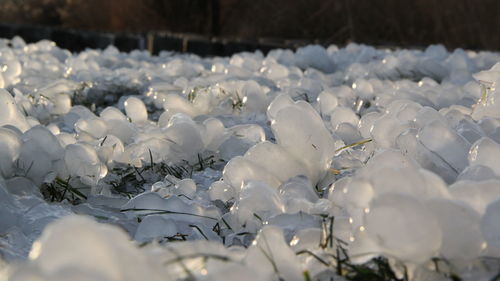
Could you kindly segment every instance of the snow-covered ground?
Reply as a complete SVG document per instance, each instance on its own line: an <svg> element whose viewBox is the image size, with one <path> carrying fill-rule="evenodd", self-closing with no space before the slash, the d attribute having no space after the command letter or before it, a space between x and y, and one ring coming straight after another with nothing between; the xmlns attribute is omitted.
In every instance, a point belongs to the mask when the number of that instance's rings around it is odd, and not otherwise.
<svg viewBox="0 0 500 281"><path fill-rule="evenodd" d="M491 280L500 272L500 53L457 50L450 52L438 44L421 50L388 50L353 44L344 48L308 46L295 51L275 50L265 56L259 52L209 58L165 52L155 57L141 50L123 54L113 47L73 54L46 41L28 45L19 37L0 41L0 138L0 280L307 280L349 280L366 276L381 279L445 280L452 277L464 280Z"/></svg>

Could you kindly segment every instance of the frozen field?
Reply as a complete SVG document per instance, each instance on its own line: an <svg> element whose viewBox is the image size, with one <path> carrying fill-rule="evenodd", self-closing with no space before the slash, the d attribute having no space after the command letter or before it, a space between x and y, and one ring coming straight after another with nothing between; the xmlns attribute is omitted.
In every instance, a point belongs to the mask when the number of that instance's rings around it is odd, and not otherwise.
<svg viewBox="0 0 500 281"><path fill-rule="evenodd" d="M132 280L288 280L496 280L500 278L500 53L451 50L435 45L422 50L388 50L352 44L344 48L308 46L295 51L276 49L265 56L260 52L210 58L168 53L153 57L143 51L120 53L115 47L72 54L47 41L27 45L18 37L11 40L0 39L0 280L30 281L95 280L103 281Z"/></svg>

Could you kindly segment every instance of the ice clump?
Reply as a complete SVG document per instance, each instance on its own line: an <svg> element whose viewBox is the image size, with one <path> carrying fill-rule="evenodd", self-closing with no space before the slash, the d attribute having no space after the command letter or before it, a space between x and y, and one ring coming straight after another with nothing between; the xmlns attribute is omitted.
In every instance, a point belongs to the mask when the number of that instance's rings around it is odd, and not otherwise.
<svg viewBox="0 0 500 281"><path fill-rule="evenodd" d="M140 242L143 242L160 237L172 237L176 235L178 231L177 232L177 227L174 221L165 219L161 216L157 216L151 215L153 216L148 216L143 219L140 224L135 234L134 239Z"/></svg>
<svg viewBox="0 0 500 281"><path fill-rule="evenodd" d="M329 57L326 51L323 47L316 45L311 46L307 46L302 48L297 49L297 62L298 66L304 68L308 67L312 67L322 71L326 73L330 73L334 70L334 66L332 61Z"/></svg>
<svg viewBox="0 0 500 281"><path fill-rule="evenodd" d="M473 144L470 150L468 158L470 165L481 165L489 168L494 171L496 175L500 175L500 164L497 160L499 159L500 155L500 144L495 142L488 138L482 138Z"/></svg>
<svg viewBox="0 0 500 281"><path fill-rule="evenodd" d="M102 178L107 174L107 168L100 160L95 149L91 146L87 144L80 144L71 144L66 147L64 158L69 175L74 177L78 177L84 183L90 186L96 186L98 181Z"/></svg>
<svg viewBox="0 0 500 281"><path fill-rule="evenodd" d="M277 112L276 118L271 120L271 126L276 138L276 142L293 156L303 162L307 170L306 174L313 183L318 181L322 178L329 167L331 159L335 152L336 145L335 140L332 136L326 129L318 114L309 104L300 101L292 105L284 108Z"/></svg>
<svg viewBox="0 0 500 281"><path fill-rule="evenodd" d="M484 214L486 209L488 205L500 197L500 181L496 179L489 179L475 182L466 180L456 182L448 187L452 196L458 200L465 202L479 213Z"/></svg>
<svg viewBox="0 0 500 281"><path fill-rule="evenodd" d="M143 102L139 99L135 97L129 97L124 103L125 108L127 115L134 123L143 122L147 120L148 119L147 112L146 108Z"/></svg>
<svg viewBox="0 0 500 281"><path fill-rule="evenodd" d="M235 157L225 166L223 178L236 189L240 188L247 179L256 178L276 187L293 176L306 175L313 183L319 181L325 174L330 165L331 159L335 151L335 143L333 138L323 125L317 113L306 103L299 102L277 111L276 119L271 120L271 126L276 137L277 144L268 143L264 142L256 145L242 157ZM275 161L287 167L287 169L278 168ZM263 161L263 157L269 159Z"/></svg>
<svg viewBox="0 0 500 281"><path fill-rule="evenodd" d="M490 252L496 256L500 254L500 241L499 230L500 226L498 222L498 215L500 211L500 201L497 199L488 205L486 212L482 218L480 224L481 230L484 237L487 243Z"/></svg>
<svg viewBox="0 0 500 281"><path fill-rule="evenodd" d="M480 216L477 212L467 205L449 200L436 199L428 202L429 209L435 214L441 229L443 239L440 251L442 256L451 260L461 260L474 259L480 254L483 249L483 240L480 228Z"/></svg>
<svg viewBox="0 0 500 281"><path fill-rule="evenodd" d="M272 226L268 226L261 230L254 243L249 249L248 254L245 259L245 263L261 268L260 270L267 273L268 278L272 277L273 272L277 272L278 277L287 280L302 280L301 267L299 262L295 254L284 241L283 232L278 227ZM272 260L265 258L272 256Z"/></svg>
<svg viewBox="0 0 500 281"><path fill-rule="evenodd" d="M14 205L14 201L11 195L7 191L2 181L0 184L0 193L2 193L0 209L1 210L0 231L3 233L16 224L17 219L18 221L19 214L16 214Z"/></svg>
<svg viewBox="0 0 500 281"><path fill-rule="evenodd" d="M24 171L24 175L31 179L36 183L39 184L45 181L50 181L57 176L58 171L61 167L64 151L57 139L45 126L37 125L25 132L22 136L23 143L20 150L18 165Z"/></svg>
<svg viewBox="0 0 500 281"><path fill-rule="evenodd" d="M284 211L284 206L276 190L264 183L254 181L250 181L242 187L239 200L233 207L233 211L238 214L238 220L244 224L248 225L251 220L256 218L259 220L267 220L272 216L280 213Z"/></svg>
<svg viewBox="0 0 500 281"><path fill-rule="evenodd" d="M410 263L414 262L418 263L424 262L436 254L441 245L441 237L442 233L436 220L428 210L420 203L415 199L409 196L394 194L389 193L381 196L374 200L370 206L370 210L365 216L365 225L360 227L361 232L366 231L369 238L376 241L381 252Z"/></svg>
<svg viewBox="0 0 500 281"><path fill-rule="evenodd" d="M67 280L67 278L83 280L137 280L144 278L151 280L162 280L158 264L154 262L131 244L126 234L115 227L99 224L88 218L75 216L70 216L50 225L41 237L34 243L29 255L31 267L20 269L13 273L10 280L30 280L34 276L38 276L39 280Z"/></svg>
<svg viewBox="0 0 500 281"><path fill-rule="evenodd" d="M440 122L436 120L428 124L418 133L417 138L425 147L438 155L455 170L458 172L462 171L466 167L467 159L467 153L471 145L462 137Z"/></svg>
<svg viewBox="0 0 500 281"><path fill-rule="evenodd" d="M4 89L0 89L0 104L2 108L0 115L0 126L11 125L16 127L20 130L24 132L30 127L24 115L20 111L17 107L14 99L9 92Z"/></svg>
<svg viewBox="0 0 500 281"><path fill-rule="evenodd" d="M22 143L20 137L13 131L6 128L0 128L0 172L3 177L9 177L13 174L14 170L14 164L17 160L19 156Z"/></svg>
<svg viewBox="0 0 500 281"><path fill-rule="evenodd" d="M87 134L96 139L104 138L107 134L108 130L106 122L99 119L81 119L75 123L75 131L81 135L83 134Z"/></svg>

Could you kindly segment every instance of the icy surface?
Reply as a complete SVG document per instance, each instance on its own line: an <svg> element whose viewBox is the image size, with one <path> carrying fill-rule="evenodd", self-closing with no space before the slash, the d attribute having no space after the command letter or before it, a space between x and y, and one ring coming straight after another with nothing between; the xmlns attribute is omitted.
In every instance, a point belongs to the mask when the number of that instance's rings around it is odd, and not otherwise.
<svg viewBox="0 0 500 281"><path fill-rule="evenodd" d="M230 57L201 58L194 55L165 52L156 57L140 50L121 54L115 47L72 54L48 41L28 44L18 37L0 41L0 280L363 280L385 280L389 273L398 279L429 280L495 280L500 268L500 108L499 103L500 53L459 50L449 51L437 44L424 50L389 50L354 44L343 47L308 46L294 50L274 50L265 55L260 52L236 54Z"/></svg>

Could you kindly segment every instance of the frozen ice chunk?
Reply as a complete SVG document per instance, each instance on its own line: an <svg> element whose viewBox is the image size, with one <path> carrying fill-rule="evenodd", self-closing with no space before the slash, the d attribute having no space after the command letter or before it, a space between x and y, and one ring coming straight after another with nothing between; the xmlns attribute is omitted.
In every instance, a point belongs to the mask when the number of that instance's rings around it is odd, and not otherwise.
<svg viewBox="0 0 500 281"><path fill-rule="evenodd" d="M489 137L493 140L498 143L500 143L500 127L497 128L490 134L487 136Z"/></svg>
<svg viewBox="0 0 500 281"><path fill-rule="evenodd" d="M116 227L97 223L88 218L79 216L69 216L54 223L47 227L40 239L34 243L29 255L30 261L38 272L34 275L46 276L48 280L55 280L57 276L68 275L77 280L89 280L90 276L95 280L123 280L140 280L144 278L148 280L162 280L162 274L157 263L153 262L142 252L133 246L126 233ZM29 267L19 270L30 270Z"/></svg>
<svg viewBox="0 0 500 281"><path fill-rule="evenodd" d="M23 145L19 159L18 165L21 170L24 171L24 175L29 178L33 181L38 185L45 181L46 177L49 173L53 172L53 163L45 160L50 159L50 155L46 152L33 145L27 146L28 145Z"/></svg>
<svg viewBox="0 0 500 281"><path fill-rule="evenodd" d="M470 120L465 119L461 119L455 128L456 131L464 138L470 143L473 143L479 139L484 136L484 134L481 129L479 125Z"/></svg>
<svg viewBox="0 0 500 281"><path fill-rule="evenodd" d="M297 60L296 64L301 68L305 69L309 67L315 68L324 72L329 73L333 72L335 68L333 62L328 55L328 54L324 48L318 45L310 45L305 47L299 48L296 53L296 60Z"/></svg>
<svg viewBox="0 0 500 281"><path fill-rule="evenodd" d="M40 198L35 198L37 199L27 197L27 200L31 199L27 205L28 208L20 219L20 224L24 233L27 234L30 239L34 239L39 237L42 233L42 232L48 224L59 218L72 214L67 208L61 205L56 205L48 204Z"/></svg>
<svg viewBox="0 0 500 281"><path fill-rule="evenodd" d="M62 159L63 155L63 149L58 140L45 126L37 125L24 133L22 137L23 142L19 157L19 162L18 164L20 169L24 170L25 174L37 184L39 184L46 180L51 180L45 177L50 173L53 175L57 174L54 168L58 161Z"/></svg>
<svg viewBox="0 0 500 281"><path fill-rule="evenodd" d="M462 171L458 176L456 181L480 181L492 179L500 179L500 178L491 168L481 165L471 165L473 166L469 166Z"/></svg>
<svg viewBox="0 0 500 281"><path fill-rule="evenodd" d="M396 142L396 138L408 128L408 127L395 118L389 115L385 115L378 119L374 122L372 127L371 132L372 137L376 144L383 148L388 148L395 147Z"/></svg>
<svg viewBox="0 0 500 281"><path fill-rule="evenodd" d="M315 228L306 228L298 231L290 241L290 245L294 251L298 252L302 250L309 250L317 248L320 244L322 236L322 232L321 229Z"/></svg>
<svg viewBox="0 0 500 281"><path fill-rule="evenodd" d="M250 148L256 144L246 139L232 135L224 141L219 147L219 155L221 159L228 161L237 156L240 156L247 152L249 148Z"/></svg>
<svg viewBox="0 0 500 281"><path fill-rule="evenodd" d="M398 112L395 113L395 117L402 122L409 122L413 123L418 113L422 108L423 107L419 104L411 101L401 107Z"/></svg>
<svg viewBox="0 0 500 281"><path fill-rule="evenodd" d="M127 121L118 120L112 119L114 120L109 120L105 123L107 123L108 133L117 137L125 144L129 144L133 142L133 139L138 133L137 127L134 124Z"/></svg>
<svg viewBox="0 0 500 281"><path fill-rule="evenodd" d="M421 263L426 261L435 255L440 248L442 236L440 228L438 223L432 214L424 206L411 196L391 193L387 193L376 198L372 203L370 207L370 211L365 215L365 224L363 228L371 239L377 243L383 253L397 258L404 262L417 263Z"/></svg>
<svg viewBox="0 0 500 281"><path fill-rule="evenodd" d="M3 182L0 182L0 233L4 233L11 227L17 224L19 219L20 215L18 208L16 208L15 203L12 197L8 192Z"/></svg>
<svg viewBox="0 0 500 281"><path fill-rule="evenodd" d="M114 120L127 121L127 119L125 115L118 109L115 107L110 107L106 107L100 114L100 117L104 120L108 121L110 120Z"/></svg>
<svg viewBox="0 0 500 281"><path fill-rule="evenodd" d="M164 218L160 216L154 215L146 216L141 222L135 233L134 239L140 242L150 241L151 240L157 238L171 237L177 234L178 230L176 224L173 220Z"/></svg>
<svg viewBox="0 0 500 281"><path fill-rule="evenodd" d="M443 180L440 176L433 172L425 169L419 169L419 172L425 183L425 190L424 197L431 198L438 198L451 199L451 195L449 191L447 183Z"/></svg>
<svg viewBox="0 0 500 281"><path fill-rule="evenodd" d="M335 135L336 135L341 138L344 143L347 144L352 144L357 142L361 140L362 138L359 132L357 127L349 123L342 123L338 125L336 130L335 131Z"/></svg>
<svg viewBox="0 0 500 281"><path fill-rule="evenodd" d="M439 199L435 199L428 202L427 205L436 217L441 229L442 237L441 254L446 258L452 260L464 260L476 258L481 253L483 241L480 229L480 215L473 209L467 205L461 202Z"/></svg>
<svg viewBox="0 0 500 281"><path fill-rule="evenodd" d="M2 233L2 237L0 240L1 249L0 250L0 254L2 255L2 259L0 261L0 270L4 279L7 280L6 274L9 269L8 261L17 261L24 260L28 254L31 246L31 243L26 236L19 227L15 226L10 228L6 231Z"/></svg>
<svg viewBox="0 0 500 281"><path fill-rule="evenodd" d="M298 176L289 179L288 181L284 182L282 186L280 186L279 192L284 200L304 199L310 202L315 202L319 199L318 195L311 184L309 180L303 176Z"/></svg>
<svg viewBox="0 0 500 281"><path fill-rule="evenodd" d="M122 210L128 217L132 218L144 215L160 215L166 219L171 219L182 222L191 223L199 223L203 225L207 224L213 227L220 216L220 214L217 208L212 206L208 207L204 207L192 201L182 199L177 196L171 196L167 198L162 198L158 193L152 192L147 192L138 195L122 206Z"/></svg>
<svg viewBox="0 0 500 281"><path fill-rule="evenodd" d="M418 111L415 117L414 121L417 126L417 127L421 128L432 122L436 120L442 121L444 125L445 124L447 123L445 118L438 112L434 109L430 107L425 106L420 110Z"/></svg>
<svg viewBox="0 0 500 281"><path fill-rule="evenodd" d="M222 159L229 160L236 156L244 154L252 146L265 140L265 133L262 127L258 125L252 124L247 124L243 125L239 125L232 127L228 129L228 134L232 134L219 146L219 153Z"/></svg>
<svg viewBox="0 0 500 281"><path fill-rule="evenodd" d="M15 101L11 94L4 89L0 89L0 126L9 125L16 127L20 130L24 132L30 127L26 120L25 116L18 109Z"/></svg>
<svg viewBox="0 0 500 281"><path fill-rule="evenodd" d="M417 135L418 140L427 148L437 154L452 167L459 172L463 170L467 165L467 154L471 145L466 140L444 124L441 121L435 120L426 125Z"/></svg>
<svg viewBox="0 0 500 281"><path fill-rule="evenodd" d="M262 89L262 87L256 82L251 80L246 82L245 82L241 89L242 96L242 102L244 105L246 111L253 112L265 112L266 108L268 104L266 95Z"/></svg>
<svg viewBox="0 0 500 281"><path fill-rule="evenodd" d="M143 163L150 163L152 158L154 162L158 162L166 160L166 156L169 155L170 156L168 160L172 163L177 163L181 161L181 159L187 159L182 156L182 151L178 149L176 150L171 146L176 145L164 138L155 137L151 137L137 143L126 146L123 152L118 157L116 161L130 164L136 167L142 167Z"/></svg>
<svg viewBox="0 0 500 281"><path fill-rule="evenodd" d="M107 135L99 141L99 146L97 151L99 158L102 162L106 164L110 164L114 160L118 160L124 151L124 145L120 139L113 135Z"/></svg>
<svg viewBox="0 0 500 281"><path fill-rule="evenodd" d="M375 112L371 112L362 116L358 124L359 131L361 135L363 138L367 138L371 137L371 130L373 126L374 123L381 117L381 113Z"/></svg>
<svg viewBox="0 0 500 281"><path fill-rule="evenodd" d="M483 137L474 143L471 148L469 152L468 158L470 165L482 165L487 167L494 171L496 175L500 176L500 161L499 163L500 155L500 145L494 141L487 137Z"/></svg>
<svg viewBox="0 0 500 281"><path fill-rule="evenodd" d="M189 179L183 179L176 183L175 185L175 189L174 193L179 195L182 194L189 197L193 197L195 195L196 191L196 186L195 182L191 179L187 178Z"/></svg>
<svg viewBox="0 0 500 281"><path fill-rule="evenodd" d="M413 159L404 155L404 154L397 150L390 149L386 149L381 151L377 153L368 161L366 166L366 170L375 170L381 167L389 167L395 169L406 168L410 168L417 169L418 165Z"/></svg>
<svg viewBox="0 0 500 281"><path fill-rule="evenodd" d="M446 196L448 195L446 185L434 177L432 173L421 173L425 170L419 170L412 168L408 168L400 167L402 168L384 167L382 163L380 167L371 169L370 174L371 175L370 180L377 195L388 192L403 193L410 195L413 195L418 198L432 198ZM429 181L425 179L430 178Z"/></svg>
<svg viewBox="0 0 500 281"><path fill-rule="evenodd" d="M425 60L420 60L415 67L423 74L428 77L430 77L436 80L441 80L448 75L448 69L447 69L439 62L433 59L423 59Z"/></svg>
<svg viewBox="0 0 500 281"><path fill-rule="evenodd" d="M0 172L3 177L10 177L14 171L14 165L20 153L20 149L22 144L19 136L13 131L6 128L0 128Z"/></svg>
<svg viewBox="0 0 500 281"><path fill-rule="evenodd" d="M314 185L323 177L330 165L333 156L335 152L335 141L326 128L323 122L318 114L309 103L299 101L293 105L285 107L278 112L275 119L271 120L271 127L275 136L277 143L281 146L296 158L301 159L306 166L308 171L307 175Z"/></svg>
<svg viewBox="0 0 500 281"><path fill-rule="evenodd" d="M207 271L209 274L202 280L211 281L232 281L234 280L245 281L266 280L266 278L270 278L270 276L264 275L260 270L247 266L241 264L237 262L230 263L225 261L216 263L208 261L207 264Z"/></svg>
<svg viewBox="0 0 500 281"><path fill-rule="evenodd" d="M333 91L329 90L324 90L324 91L320 93L317 99L318 107L319 105L320 114L325 115L330 115L331 111L335 109L338 105L338 99L335 95Z"/></svg>
<svg viewBox="0 0 500 281"><path fill-rule="evenodd" d="M71 107L71 101L70 94L76 91L79 86L78 83L68 80L60 79L46 86L39 90L38 95L45 97L51 102L53 103L53 107L50 110L52 114L65 114L70 111Z"/></svg>
<svg viewBox="0 0 500 281"><path fill-rule="evenodd" d="M237 194L234 188L230 185L223 181L216 181L210 185L209 191L210 199L213 201L217 200L221 200L222 202L226 202L237 197Z"/></svg>
<svg viewBox="0 0 500 281"><path fill-rule="evenodd" d="M263 222L270 218L270 217L284 212L284 205L276 189L262 182L254 181L250 181L242 187L239 199L232 208L232 212L236 213L241 224L244 224L248 221L257 218Z"/></svg>
<svg viewBox="0 0 500 281"><path fill-rule="evenodd" d="M273 120L275 119L278 112L282 109L286 107L294 104L293 100L291 99L290 95L289 95L285 93L281 93L269 104L267 112L267 116L269 120Z"/></svg>
<svg viewBox="0 0 500 281"><path fill-rule="evenodd" d="M365 100L369 100L373 98L374 94L374 92L373 85L368 80L364 79L357 79L352 85L352 87L359 97Z"/></svg>
<svg viewBox="0 0 500 281"><path fill-rule="evenodd" d="M239 191L244 184L249 181L252 180L262 181L265 182L271 186L276 188L282 183L274 175L269 172L263 167L248 160L241 156L236 156L227 163L224 169L223 174L223 180L234 188L234 189Z"/></svg>
<svg viewBox="0 0 500 281"><path fill-rule="evenodd" d="M343 188L342 192L344 193L343 197L348 207L353 208L358 208L363 209L368 208L371 201L375 195L374 189L372 185L368 180L356 178L353 178L347 186Z"/></svg>
<svg viewBox="0 0 500 281"><path fill-rule="evenodd" d="M73 129L76 122L81 119L89 119L96 118L95 114L87 108L83 106L79 105L77 105L72 107L70 111L66 114L65 114L63 118L64 124L67 128Z"/></svg>
<svg viewBox="0 0 500 281"><path fill-rule="evenodd" d="M249 161L264 168L268 172L277 178L280 182L284 182L295 176L307 173L303 164L279 145L267 141L258 144L249 149L244 156L245 160Z"/></svg>
<svg viewBox="0 0 500 281"><path fill-rule="evenodd" d="M349 232L348 238L352 241L349 245L349 256L351 256L352 261L359 264L365 263L371 260L375 257L379 255L382 251L381 247L377 241L372 239L371 234L366 231L366 228L361 228L361 231L358 227L358 229ZM349 233L354 232L353 235Z"/></svg>
<svg viewBox="0 0 500 281"><path fill-rule="evenodd" d="M277 63L273 63L265 67L261 70L267 77L268 78L272 80L278 80L287 77L289 73L288 68L282 65Z"/></svg>
<svg viewBox="0 0 500 281"><path fill-rule="evenodd" d="M165 210L165 201L161 196L154 192L147 192L138 195L127 202L126 204L122 206L122 210L131 210L130 215L132 217L136 215L148 214L151 213L149 210Z"/></svg>
<svg viewBox="0 0 500 281"><path fill-rule="evenodd" d="M67 169L71 176L79 177L82 182L90 186L95 186L99 180L106 176L107 172L107 167L100 160L95 149L91 146L87 144L81 143L67 145L64 157Z"/></svg>
<svg viewBox="0 0 500 281"><path fill-rule="evenodd" d="M301 230L306 229L310 229L314 228L319 229L321 226L321 220L316 216L305 213L299 212L294 213L278 214L269 218L266 223L268 225L272 225L280 227L284 231L286 240L290 241L295 233Z"/></svg>
<svg viewBox="0 0 500 281"><path fill-rule="evenodd" d="M31 181L28 178L24 177L15 177L9 179L5 182L7 190L12 194L20 196L30 196L34 195L38 197L42 198L42 194L40 192L39 188Z"/></svg>
<svg viewBox="0 0 500 281"><path fill-rule="evenodd" d="M168 140L172 147L175 154L169 156L175 159L184 160L189 162L198 161L198 154L202 152L204 145L201 134L200 130L198 127L189 117L185 116L187 120L181 119L177 119L180 121L174 123L165 129L163 133L164 137ZM171 121L175 120L174 117Z"/></svg>
<svg viewBox="0 0 500 281"><path fill-rule="evenodd" d="M184 98L176 94L170 94L165 97L165 101L163 105L165 112L161 115L159 123L162 128L170 118L174 115L178 113L183 113L188 115L194 117L198 115L197 111L193 104Z"/></svg>
<svg viewBox="0 0 500 281"><path fill-rule="evenodd" d="M500 74L500 62L498 62L488 70L484 70L477 73L472 76L478 81L483 81L489 83L491 83L500 82L500 78L498 78Z"/></svg>
<svg viewBox="0 0 500 281"><path fill-rule="evenodd" d="M213 118L209 118L203 122L204 128L202 135L203 141L205 146L207 150L212 151L217 151L217 150L224 140L226 136L225 128L223 124L219 119Z"/></svg>
<svg viewBox="0 0 500 281"><path fill-rule="evenodd" d="M412 158L419 163L422 168L432 171L437 174L441 177L448 183L454 182L457 176L457 171L439 156L425 147L423 145L416 137L417 135L417 129L410 129L398 136L396 140L397 147L406 155Z"/></svg>
<svg viewBox="0 0 500 281"><path fill-rule="evenodd" d="M492 248L496 250L500 250L500 223L499 219L500 213L500 200L495 200L488 205L485 213L481 220L481 225L480 225L482 233L488 245L488 247Z"/></svg>
<svg viewBox="0 0 500 281"><path fill-rule="evenodd" d="M87 134L91 136L93 138L97 139L105 137L108 131L108 128L106 122L100 119L95 118L97 119L81 119L75 123L75 129L77 133L82 134Z"/></svg>
<svg viewBox="0 0 500 281"><path fill-rule="evenodd" d="M424 53L426 57L428 57L433 59L442 61L443 60L449 55L446 49L443 45L431 45L427 47Z"/></svg>
<svg viewBox="0 0 500 281"><path fill-rule="evenodd" d="M57 135L57 137L62 147L65 148L67 145L76 143L77 141L74 134L66 133L61 133Z"/></svg>
<svg viewBox="0 0 500 281"><path fill-rule="evenodd" d="M499 108L498 104L494 102L494 100L498 100L498 96L500 96L500 92L495 92L497 93L489 93L488 96L491 101L484 103L479 103L474 109L472 116L474 120L479 120L485 117L487 117L500 118Z"/></svg>
<svg viewBox="0 0 500 281"><path fill-rule="evenodd" d="M460 181L453 184L449 187L450 192L452 196L456 199L467 203L479 213L483 215L487 207L490 203L500 198L500 180L486 180L478 182L470 181Z"/></svg>
<svg viewBox="0 0 500 281"><path fill-rule="evenodd" d="M228 129L228 131L232 133L233 135L238 137L244 139L248 140L249 142L256 143L261 142L265 140L265 134L264 130L261 126L254 124L247 124L243 125L240 125L234 126Z"/></svg>
<svg viewBox="0 0 500 281"><path fill-rule="evenodd" d="M330 114L332 128L336 128L339 124L343 123L347 123L352 124L352 125L357 127L359 122L359 118L352 109L345 107L340 107L340 106L333 109Z"/></svg>
<svg viewBox="0 0 500 281"><path fill-rule="evenodd" d="M24 144L31 143L36 144L42 150L46 152L51 156L50 159L53 160L62 158L61 154L63 150L56 137L46 128L40 125L38 125L25 132L22 137Z"/></svg>
<svg viewBox="0 0 500 281"><path fill-rule="evenodd" d="M2 61L3 67L2 73L4 80L8 86L10 84L15 84L19 82L19 76L21 75L22 71L22 66L20 61L14 58L10 59L9 59ZM22 40L19 36L18 38Z"/></svg>
<svg viewBox="0 0 500 281"><path fill-rule="evenodd" d="M245 264L258 268L262 271L267 273L270 277L274 274L279 275L275 278L286 280L295 281L303 280L301 265L296 255L284 240L283 232L279 227L273 226L266 226L261 230L253 244L248 250L247 254L244 260ZM271 257L271 260L266 257Z"/></svg>
<svg viewBox="0 0 500 281"><path fill-rule="evenodd" d="M146 121L147 121L148 117L147 111L143 101L135 97L129 97L124 103L125 110L128 117L135 123L140 123Z"/></svg>

